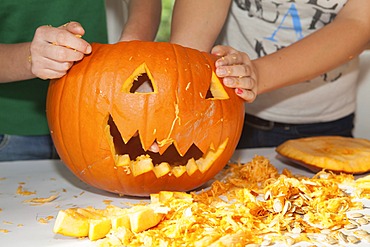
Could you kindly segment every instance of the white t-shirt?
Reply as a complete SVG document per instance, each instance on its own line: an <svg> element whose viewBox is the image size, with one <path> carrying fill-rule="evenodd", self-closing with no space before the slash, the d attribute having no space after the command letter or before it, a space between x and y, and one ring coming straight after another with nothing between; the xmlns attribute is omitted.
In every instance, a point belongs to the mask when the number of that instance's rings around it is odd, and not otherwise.
<svg viewBox="0 0 370 247"><path fill-rule="evenodd" d="M234 0L231 7L230 12L223 31L220 36L219 43L230 46L247 53L253 59L272 53L295 42L316 31L332 21L347 1L342 0ZM357 78L359 71L359 62L357 58L325 74L310 81L300 83L257 96L255 102L246 105L246 112L264 119L278 122L293 123L311 123L335 120L355 112Z"/></svg>

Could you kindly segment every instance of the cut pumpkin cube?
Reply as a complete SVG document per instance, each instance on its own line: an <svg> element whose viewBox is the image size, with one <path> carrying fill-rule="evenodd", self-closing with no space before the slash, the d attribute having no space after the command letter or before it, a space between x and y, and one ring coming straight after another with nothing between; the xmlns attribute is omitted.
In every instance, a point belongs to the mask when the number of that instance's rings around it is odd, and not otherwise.
<svg viewBox="0 0 370 247"><path fill-rule="evenodd" d="M135 233L141 232L155 226L162 220L163 216L162 214L155 213L153 209L147 206L143 206L139 205L133 207L129 210L129 214L130 220L131 231Z"/></svg>
<svg viewBox="0 0 370 247"><path fill-rule="evenodd" d="M89 230L89 223L87 218L83 215L79 214L75 208L72 208L68 209L59 211L53 229L54 233L61 234L66 236L77 237L84 237L88 236Z"/></svg>
<svg viewBox="0 0 370 247"><path fill-rule="evenodd" d="M109 233L111 229L115 230L119 229L128 234L128 232L140 232L148 229L158 224L163 219L163 214L155 212L154 207L139 205L128 209L124 209L110 205L105 209L96 209L92 207L80 208L72 208L64 210L60 210L56 219L53 231L58 234L73 237L89 237L90 240L94 241L105 237ZM124 231L120 228L125 228L129 231Z"/></svg>
<svg viewBox="0 0 370 247"><path fill-rule="evenodd" d="M173 199L179 199L188 200L192 201L193 199L192 195L185 192L167 191L160 191L159 193L153 194L150 195L151 203L152 205L157 204L165 204L169 201Z"/></svg>
<svg viewBox="0 0 370 247"><path fill-rule="evenodd" d="M90 240L93 241L103 238L108 234L112 227L111 222L111 220L106 218L101 218L103 219L90 220L88 237L89 237Z"/></svg>
<svg viewBox="0 0 370 247"><path fill-rule="evenodd" d="M127 214L127 208L122 208L112 205L108 205L106 209L104 211L104 215L109 218L110 218L112 227L113 231L114 230L118 229L120 227L124 227L128 229L130 229L130 220L128 215Z"/></svg>

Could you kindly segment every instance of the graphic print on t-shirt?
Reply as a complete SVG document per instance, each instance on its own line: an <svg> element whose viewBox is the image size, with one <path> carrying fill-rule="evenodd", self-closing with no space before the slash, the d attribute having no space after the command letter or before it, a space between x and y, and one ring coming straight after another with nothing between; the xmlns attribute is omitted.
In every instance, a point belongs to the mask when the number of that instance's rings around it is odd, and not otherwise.
<svg viewBox="0 0 370 247"><path fill-rule="evenodd" d="M244 25L254 25L245 29L253 33L255 35L252 45L254 44L253 50L258 58L274 52L300 40L306 36L314 32L333 21L339 11L347 1L343 0L234 0L236 5L246 18ZM323 80L329 82L337 80L341 76L340 72L335 70L321 76Z"/></svg>

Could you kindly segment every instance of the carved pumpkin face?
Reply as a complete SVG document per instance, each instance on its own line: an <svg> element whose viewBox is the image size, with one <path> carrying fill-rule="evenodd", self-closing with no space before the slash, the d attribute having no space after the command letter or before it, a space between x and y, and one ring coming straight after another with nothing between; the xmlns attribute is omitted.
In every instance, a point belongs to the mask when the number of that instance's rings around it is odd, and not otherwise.
<svg viewBox="0 0 370 247"><path fill-rule="evenodd" d="M163 190L187 191L197 188L209 180L225 166L232 155L240 136L244 115L244 105L242 100L236 96L233 90L222 86L221 82L214 73L214 58L208 54L168 43L131 41L114 44L93 44L93 52L71 68L67 75L50 83L47 100L47 116L52 137L60 157L73 173L83 181L97 188L120 194L144 196ZM158 152L152 152L150 147L157 147Z"/></svg>

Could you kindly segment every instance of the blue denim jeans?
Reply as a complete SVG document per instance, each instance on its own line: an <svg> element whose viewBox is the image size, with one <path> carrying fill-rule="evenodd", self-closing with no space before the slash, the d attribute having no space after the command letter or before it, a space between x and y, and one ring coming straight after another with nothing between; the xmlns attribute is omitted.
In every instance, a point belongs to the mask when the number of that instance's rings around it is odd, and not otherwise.
<svg viewBox="0 0 370 247"><path fill-rule="evenodd" d="M28 160L47 159L57 159L59 158L55 149L50 135L34 136L26 136L8 135L0 135L0 161Z"/></svg>
<svg viewBox="0 0 370 247"><path fill-rule="evenodd" d="M294 139L306 137L328 135L332 136L335 135L339 136L352 137L352 133L354 125L354 113L338 120L327 122L308 124L291 124L277 123L264 120L246 114L244 124L242 135L237 147L239 149L246 148L275 147L290 139Z"/></svg>

